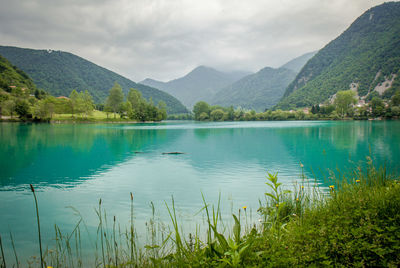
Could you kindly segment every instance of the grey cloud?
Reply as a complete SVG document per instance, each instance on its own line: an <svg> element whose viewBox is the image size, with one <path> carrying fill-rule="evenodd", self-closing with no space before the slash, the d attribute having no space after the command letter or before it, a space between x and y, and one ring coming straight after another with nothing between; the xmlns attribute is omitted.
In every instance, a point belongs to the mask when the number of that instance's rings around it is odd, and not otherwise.
<svg viewBox="0 0 400 268"><path fill-rule="evenodd" d="M351 22L369 8L384 2L379 0L354 0L350 2L346 0L292 0L270 1L261 0L245 1L204 0L200 1L178 0L174 1L158 0L100 0L81 1L75 0L0 0L0 38L2 45L12 45L24 47L58 49L71 52L137 81L149 77L164 80L168 80L181 76L200 64L226 69L257 70L266 66L276 67L301 54L321 48L347 28Z"/></svg>

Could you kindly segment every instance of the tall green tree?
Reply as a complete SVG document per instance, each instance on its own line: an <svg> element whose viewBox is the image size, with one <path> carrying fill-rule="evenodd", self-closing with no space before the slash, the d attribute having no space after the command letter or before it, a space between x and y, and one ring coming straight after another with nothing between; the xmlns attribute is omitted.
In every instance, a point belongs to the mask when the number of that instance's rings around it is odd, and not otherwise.
<svg viewBox="0 0 400 268"><path fill-rule="evenodd" d="M82 105L83 111L86 117L86 118L92 113L94 109L94 105L92 96L90 94L86 89L84 93L81 92L80 94L82 99Z"/></svg>
<svg viewBox="0 0 400 268"><path fill-rule="evenodd" d="M376 116L382 116L384 112L385 108L385 106L381 98L377 97L373 97L370 103L371 110L373 115Z"/></svg>
<svg viewBox="0 0 400 268"><path fill-rule="evenodd" d="M158 110L157 115L157 121L161 121L166 119L167 117L167 113L166 108L167 106L165 102L163 101L159 101L157 106Z"/></svg>
<svg viewBox="0 0 400 268"><path fill-rule="evenodd" d="M116 117L116 113L120 113L121 111L122 106L124 98L124 95L121 87L116 81L114 85L110 90L108 98L107 96L106 106L110 107L112 111L114 114L114 118Z"/></svg>
<svg viewBox="0 0 400 268"><path fill-rule="evenodd" d="M394 106L400 106L400 90L399 90L392 96L391 101L391 105Z"/></svg>
<svg viewBox="0 0 400 268"><path fill-rule="evenodd" d="M3 108L3 107L5 103L9 98L8 94L3 92L4 91L0 90L0 117L1 119Z"/></svg>
<svg viewBox="0 0 400 268"><path fill-rule="evenodd" d="M82 103L83 105L82 95L81 95L74 89L71 93L69 97L70 99L71 109L72 117L74 117L74 115L82 112Z"/></svg>
<svg viewBox="0 0 400 268"><path fill-rule="evenodd" d="M337 112L341 118L344 118L345 116L351 108L353 104L355 104L357 101L355 97L355 92L351 90L347 90L345 91L341 91L337 92L336 97L334 101L335 107Z"/></svg>
<svg viewBox="0 0 400 268"><path fill-rule="evenodd" d="M8 113L11 117L12 119L14 112L15 114L16 103L14 99L11 98L7 100L3 103L3 107L4 111Z"/></svg>
<svg viewBox="0 0 400 268"><path fill-rule="evenodd" d="M27 118L27 117L30 113L30 106L29 102L25 99L17 99L15 107L15 110L19 117L22 118Z"/></svg>
<svg viewBox="0 0 400 268"><path fill-rule="evenodd" d="M196 120L200 120L201 117L203 120L206 116L209 117L210 109L210 105L207 103L203 101L200 101L196 103L193 109L193 112Z"/></svg>

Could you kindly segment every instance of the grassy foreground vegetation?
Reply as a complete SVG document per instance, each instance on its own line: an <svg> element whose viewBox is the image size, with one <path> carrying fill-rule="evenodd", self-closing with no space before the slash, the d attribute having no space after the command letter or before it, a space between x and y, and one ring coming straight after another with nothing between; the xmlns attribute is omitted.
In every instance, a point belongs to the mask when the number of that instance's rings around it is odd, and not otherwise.
<svg viewBox="0 0 400 268"><path fill-rule="evenodd" d="M223 223L219 202L216 207L208 205L203 196L206 226L199 226L191 233L184 233L179 224L173 198L171 204L165 203L171 220L170 228L155 219L155 209L152 205L153 216L146 224L148 234L143 248L138 240L133 218L134 212L132 193L130 211L131 220L125 231L121 231L120 226L115 217L111 218L102 207L101 198L96 212L99 219L96 244L89 261L83 257L81 235L86 226L82 216L71 233L65 234L55 225L55 246L44 250L42 256L27 262L32 267L42 266L63 267L87 267L87 263L94 267L242 267L350 267L400 267L400 187L399 178L388 174L385 168L376 168L369 157L365 168L359 167L348 172L330 176L331 185L328 190L319 188L302 175L301 182L295 185L293 190L283 189L276 174L268 174L266 183L268 188L258 210L260 217L259 222L251 222L246 206L233 215L233 224ZM18 254L14 250L16 262L19 266ZM3 256L0 261L5 268L6 262ZM201 234L200 227L207 232ZM31 188L36 200L35 190ZM40 206L40 193L38 196Z"/></svg>

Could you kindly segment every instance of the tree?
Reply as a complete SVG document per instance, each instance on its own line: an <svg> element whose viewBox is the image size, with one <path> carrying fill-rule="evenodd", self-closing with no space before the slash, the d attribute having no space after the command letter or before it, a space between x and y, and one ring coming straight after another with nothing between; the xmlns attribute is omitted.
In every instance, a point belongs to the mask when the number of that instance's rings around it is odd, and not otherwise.
<svg viewBox="0 0 400 268"><path fill-rule="evenodd" d="M384 112L385 108L385 106L381 98L375 97L373 97L370 103L371 108L373 116L382 116Z"/></svg>
<svg viewBox="0 0 400 268"><path fill-rule="evenodd" d="M0 92L0 117L1 119L3 107L5 103L9 98L9 95L6 93Z"/></svg>
<svg viewBox="0 0 400 268"><path fill-rule="evenodd" d="M213 121L222 121L225 115L225 112L221 109L217 109L213 110L210 114L210 119Z"/></svg>
<svg viewBox="0 0 400 268"><path fill-rule="evenodd" d="M119 113L121 110L124 98L124 95L121 87L116 81L114 85L111 89L110 88L108 99L107 97L107 102L106 106L109 106L114 114L114 118L116 117L116 113Z"/></svg>
<svg viewBox="0 0 400 268"><path fill-rule="evenodd" d="M70 95L69 97L71 102L71 109L72 117L74 117L74 114L79 113L81 113L83 110L83 103L82 94L80 94L75 90L73 90Z"/></svg>
<svg viewBox="0 0 400 268"><path fill-rule="evenodd" d="M391 101L391 105L394 106L400 106L400 90L399 90L392 96Z"/></svg>
<svg viewBox="0 0 400 268"><path fill-rule="evenodd" d="M16 104L14 100L15 99L10 99L6 100L3 104L3 107L6 112L12 117L15 111Z"/></svg>
<svg viewBox="0 0 400 268"><path fill-rule="evenodd" d="M82 99L82 109L85 114L86 118L91 114L94 108L94 105L92 97L88 91L86 89L84 93L81 92L80 94Z"/></svg>
<svg viewBox="0 0 400 268"><path fill-rule="evenodd" d="M130 118L141 121L146 121L146 106L147 102L146 101L142 96L141 92L135 89L131 88L129 92L128 93L127 99L132 105L132 112Z"/></svg>
<svg viewBox="0 0 400 268"><path fill-rule="evenodd" d="M16 103L15 104L15 111L19 116L21 118L27 118L30 112L30 105L28 101L24 99L17 99Z"/></svg>
<svg viewBox="0 0 400 268"><path fill-rule="evenodd" d="M347 113L351 107L351 105L356 103L355 92L351 90L346 90L348 91L341 91L337 92L336 97L334 101L335 107L338 114L341 118L345 118L344 117Z"/></svg>
<svg viewBox="0 0 400 268"><path fill-rule="evenodd" d="M166 119L167 118L166 103L163 101L159 101L157 106L158 110L157 115L157 121L161 121Z"/></svg>
<svg viewBox="0 0 400 268"><path fill-rule="evenodd" d="M210 111L210 105L207 103L203 101L200 101L196 103L193 109L194 117L195 115L195 120L202 120L199 118L205 118L205 116L201 114L205 113L208 120Z"/></svg>
<svg viewBox="0 0 400 268"><path fill-rule="evenodd" d="M209 115L205 112L203 112L197 117L199 118L195 120L197 120L204 121L209 119Z"/></svg>
<svg viewBox="0 0 400 268"><path fill-rule="evenodd" d="M123 109L124 115L129 116L127 117L132 118L133 112L133 110L131 102L127 101L124 103L123 104Z"/></svg>
<svg viewBox="0 0 400 268"><path fill-rule="evenodd" d="M235 114L233 106L230 106L227 110L227 112L226 119L230 121L233 121L235 117Z"/></svg>

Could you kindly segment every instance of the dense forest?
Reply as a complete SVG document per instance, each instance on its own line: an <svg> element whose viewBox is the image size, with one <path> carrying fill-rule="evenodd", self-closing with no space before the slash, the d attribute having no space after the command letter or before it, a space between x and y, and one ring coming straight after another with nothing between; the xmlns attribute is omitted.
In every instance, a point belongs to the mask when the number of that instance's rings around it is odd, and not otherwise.
<svg viewBox="0 0 400 268"><path fill-rule="evenodd" d="M194 119L200 121L255 121L278 120L331 120L348 119L365 120L371 118L398 118L400 115L400 91L397 91L388 102L384 102L380 97L373 97L368 105L360 106L356 106L357 99L353 90L339 91L333 103L327 102L321 105L318 104L308 108L292 110L266 110L263 112L257 112L254 110L248 110L240 108L228 107L224 107L217 105L211 105L203 101L196 103L193 110L193 118L189 118L187 115L169 117L170 119Z"/></svg>
<svg viewBox="0 0 400 268"><path fill-rule="evenodd" d="M0 116L7 116L12 119L17 117L22 120L48 121L53 119L56 114L68 114L73 120L87 120L95 110L95 105L92 97L88 90L79 92L72 90L68 97L55 97L42 90L38 90L32 80L27 74L15 67L6 59L0 56ZM167 115L166 106L165 102L160 101L156 107L151 98L148 102L137 89L131 88L125 99L122 87L116 82L112 88L111 88L104 104L97 105L97 108L103 110L108 118L110 114L114 114L114 119L118 113L119 120L127 118L137 121L160 121L166 119Z"/></svg>
<svg viewBox="0 0 400 268"><path fill-rule="evenodd" d="M126 95L131 87L140 91L146 100L152 99L156 104L160 101L166 102L168 113L186 113L187 109L175 98L167 93L151 87L136 83L124 77L84 59L70 53L50 50L40 50L26 49L14 47L0 46L0 54L6 58L14 65L29 75L38 87L55 96L68 96L72 90L84 91L88 90L96 103L101 103L105 101L109 90L115 82L119 83Z"/></svg>
<svg viewBox="0 0 400 268"><path fill-rule="evenodd" d="M340 90L357 89L359 97L378 93L373 89L378 85L389 88L383 96L389 98L399 89L400 69L400 2L390 2L370 9L361 16L342 34L323 48L305 65L296 78L288 87L283 98L276 107L276 109L290 109L296 107L309 107L323 102ZM389 80L395 78L391 88Z"/></svg>

